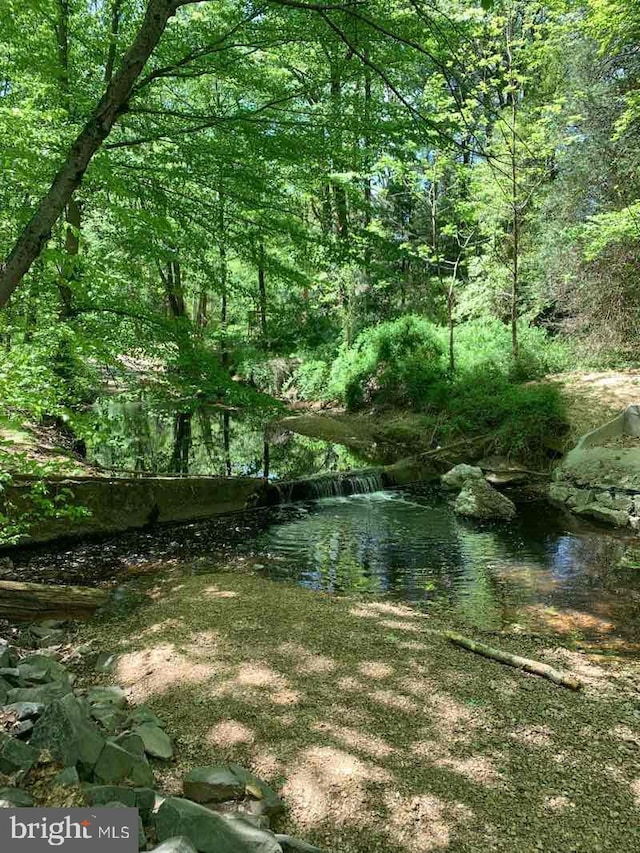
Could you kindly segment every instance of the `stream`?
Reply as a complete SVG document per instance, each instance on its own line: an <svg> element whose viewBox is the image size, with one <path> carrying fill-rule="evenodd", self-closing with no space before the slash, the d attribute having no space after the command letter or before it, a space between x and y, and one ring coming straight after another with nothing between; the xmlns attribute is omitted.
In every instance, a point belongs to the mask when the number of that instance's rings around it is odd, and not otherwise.
<svg viewBox="0 0 640 853"><path fill-rule="evenodd" d="M322 487L322 479L314 491L316 500L261 509L198 522L133 531L99 541L14 550L12 575L27 580L61 583L111 583L123 599L160 572L249 571L326 593L395 598L435 611L465 625L488 631L522 631L582 638L612 648L634 647L640 639L640 551L636 540L563 514L542 501L519 501L517 518L510 523L476 522L458 517L451 508L452 496L433 483L382 491L376 478L354 478L349 490L366 492L342 496ZM345 471L370 464L373 458L358 457L342 446L273 428L255 419L231 418L227 412L202 412L191 415L187 424L169 410L153 411L143 405L110 399L96 407L86 433L89 460L106 468L144 471L263 476L266 470L274 480Z"/></svg>

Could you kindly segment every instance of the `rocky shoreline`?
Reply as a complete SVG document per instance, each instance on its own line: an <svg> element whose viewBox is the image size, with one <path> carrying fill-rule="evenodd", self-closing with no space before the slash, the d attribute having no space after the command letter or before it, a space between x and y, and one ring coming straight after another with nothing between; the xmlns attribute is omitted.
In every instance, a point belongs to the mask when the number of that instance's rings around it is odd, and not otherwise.
<svg viewBox="0 0 640 853"><path fill-rule="evenodd" d="M0 638L0 807L73 807L88 806L137 808L139 817L139 849L178 853L320 853L317 847L274 831L272 825L286 808L276 791L249 770L233 763L191 768L183 780L183 797L167 796L155 785L154 762L169 762L175 757L172 741L161 719L145 706L129 707L125 693L118 685L78 686L75 670L90 669L96 677L114 670L116 656L84 647L65 646L65 624L50 620L20 629L11 640Z"/></svg>

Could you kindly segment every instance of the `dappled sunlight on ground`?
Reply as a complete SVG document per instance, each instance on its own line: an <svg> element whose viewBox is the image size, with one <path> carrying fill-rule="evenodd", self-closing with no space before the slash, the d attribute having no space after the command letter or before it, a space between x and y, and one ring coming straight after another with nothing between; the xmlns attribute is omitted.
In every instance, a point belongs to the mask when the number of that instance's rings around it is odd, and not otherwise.
<svg viewBox="0 0 640 853"><path fill-rule="evenodd" d="M129 699L134 703L142 703L152 696L163 693L183 684L206 681L217 669L214 664L197 664L192 659L178 651L173 644L163 644L146 650L125 654L119 658L116 671L117 679L127 691Z"/></svg>
<svg viewBox="0 0 640 853"><path fill-rule="evenodd" d="M405 798L389 792L385 797L385 804L391 816L389 833L394 842L412 853L422 853L449 847L452 829L457 824L469 819L472 815L471 810L465 805L445 800L429 794Z"/></svg>
<svg viewBox="0 0 640 853"><path fill-rule="evenodd" d="M586 678L586 690L576 694L453 646L439 633L437 620L393 602L353 602L242 574L189 576L161 585L164 592L123 619L87 624L96 648L118 649L116 678L135 703L147 702L165 721L176 742L177 765L157 768L170 792L179 792L182 775L195 765L227 760L244 764L282 791L289 810L278 827L334 853L495 853L542 849L558 853L571 850L574 838L605 833L615 853L640 850L640 839L629 827L640 806L640 775L634 762L640 741L636 681L620 679L619 662L594 661L588 656L527 636L500 637L499 646L552 663ZM142 577L134 582L155 589L158 583ZM618 820L608 814L614 799Z"/></svg>
<svg viewBox="0 0 640 853"><path fill-rule="evenodd" d="M352 826L367 826L373 822L373 805L367 792L370 783L386 783L392 781L389 773L372 763L361 760L350 753L336 748L319 746L305 750L289 770L283 793L297 823L306 829L329 821L337 826L348 823Z"/></svg>
<svg viewBox="0 0 640 853"><path fill-rule="evenodd" d="M243 724L235 720L222 720L211 728L207 736L207 741L212 744L223 748L243 743L253 743L255 736L253 731Z"/></svg>

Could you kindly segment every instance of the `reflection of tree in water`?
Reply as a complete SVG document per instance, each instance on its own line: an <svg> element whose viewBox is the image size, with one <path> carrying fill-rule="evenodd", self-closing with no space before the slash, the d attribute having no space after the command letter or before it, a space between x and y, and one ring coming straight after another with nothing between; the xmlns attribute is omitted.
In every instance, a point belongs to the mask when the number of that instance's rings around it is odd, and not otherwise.
<svg viewBox="0 0 640 853"><path fill-rule="evenodd" d="M200 475L273 477L291 479L305 477L316 473L362 467L367 464L344 448L290 433L284 433L272 442L266 440L266 425L263 417L233 413L219 408L202 406L194 410L176 412L169 400L141 398L133 402L122 396L99 401L81 425L91 461L111 470Z"/></svg>
<svg viewBox="0 0 640 853"><path fill-rule="evenodd" d="M287 560L289 575L313 587L336 591L390 592L410 600L419 600L439 595L455 596L455 584L453 577L458 568L460 556L456 542L454 520L445 505L427 512L417 504L403 500L401 496L384 493L334 502L322 503L306 517L273 528L264 535L261 542L270 552L275 551Z"/></svg>

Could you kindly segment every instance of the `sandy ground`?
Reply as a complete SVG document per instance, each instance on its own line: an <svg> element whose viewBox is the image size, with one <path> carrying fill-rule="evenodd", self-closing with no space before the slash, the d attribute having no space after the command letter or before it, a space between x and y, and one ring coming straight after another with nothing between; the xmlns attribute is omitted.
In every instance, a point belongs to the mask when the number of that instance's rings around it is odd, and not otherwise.
<svg viewBox="0 0 640 853"><path fill-rule="evenodd" d="M567 401L569 418L571 425L572 438L576 438L613 418L629 405L635 403L640 403L640 369L634 370L603 372L580 372L560 374L548 377L548 380L559 383L563 389Z"/></svg>
<svg viewBox="0 0 640 853"><path fill-rule="evenodd" d="M167 575L134 580L138 604L130 610L85 625L78 640L120 655L113 680L126 688L132 704L146 703L164 719L176 745L176 763L155 766L166 791L179 792L184 773L193 766L228 760L244 763L280 790L289 808L281 828L335 853L483 853L487 851L570 853L640 850L640 666L610 655L593 656L561 648L552 638L502 637L493 644L551 663L583 678L585 689L577 694L452 646L439 632L436 619L400 604L333 597L240 573L192 575L189 566L176 565Z"/></svg>

